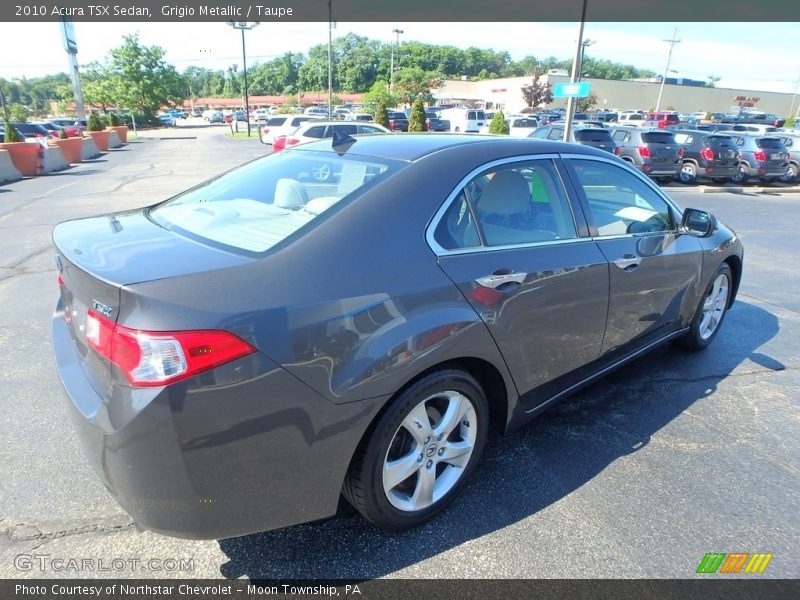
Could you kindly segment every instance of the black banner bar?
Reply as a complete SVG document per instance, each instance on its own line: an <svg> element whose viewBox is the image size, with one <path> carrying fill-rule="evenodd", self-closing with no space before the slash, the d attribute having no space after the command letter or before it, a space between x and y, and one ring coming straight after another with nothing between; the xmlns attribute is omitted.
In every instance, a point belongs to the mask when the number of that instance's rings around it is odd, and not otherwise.
<svg viewBox="0 0 800 600"><path fill-rule="evenodd" d="M288 22L328 21L328 2L324 0L110 0L4 0L0 5L0 21L17 22L56 21L66 17L76 21L99 22L208 22L231 21ZM345 22L508 22L575 22L580 19L582 0L553 1L513 0L436 0L404 0L400 2L383 2L379 0L332 0L333 20ZM785 0L675 0L588 0L586 21L603 22L784 22L797 16L796 6Z"/></svg>
<svg viewBox="0 0 800 600"><path fill-rule="evenodd" d="M424 598L432 600L501 598L505 600L545 600L565 598L572 600L732 600L786 600L800 598L800 581L747 578L717 578L709 579L681 580L466 580L462 579L410 580L387 579L375 580L292 581L286 580L96 580L76 579L54 580L0 580L0 598L7 600L77 600L81 598L103 600L199 600L233 598L245 600L263 600L268 597L297 598L344 598L356 600L387 600Z"/></svg>

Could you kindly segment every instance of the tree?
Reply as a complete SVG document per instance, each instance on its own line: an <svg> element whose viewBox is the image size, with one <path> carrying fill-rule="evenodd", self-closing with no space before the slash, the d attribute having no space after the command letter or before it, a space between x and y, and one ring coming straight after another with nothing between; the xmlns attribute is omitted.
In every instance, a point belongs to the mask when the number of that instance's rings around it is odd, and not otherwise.
<svg viewBox="0 0 800 600"><path fill-rule="evenodd" d="M528 107L535 109L543 105L553 101L552 85L548 82L543 85L539 80L538 76L534 74L531 84L522 87L521 92Z"/></svg>
<svg viewBox="0 0 800 600"><path fill-rule="evenodd" d="M432 99L430 91L440 86L442 81L441 75L434 72L427 72L419 67L404 67L396 72L395 79L395 85L393 91L401 102L409 104L414 102L419 96L424 100L428 100Z"/></svg>
<svg viewBox="0 0 800 600"><path fill-rule="evenodd" d="M425 110L422 97L418 96L413 102L412 111L409 120L409 132L423 132L427 131Z"/></svg>
<svg viewBox="0 0 800 600"><path fill-rule="evenodd" d="M489 133L494 134L503 134L507 135L511 132L508 124L505 119L504 115L502 111L497 111L494 115L490 123L489 128Z"/></svg>
<svg viewBox="0 0 800 600"><path fill-rule="evenodd" d="M385 104L383 100L378 100L377 106L374 117L375 122L387 128L389 127L389 121L388 112Z"/></svg>
<svg viewBox="0 0 800 600"><path fill-rule="evenodd" d="M709 87L712 88L716 87L717 82L720 81L721 77L712 75L708 75L707 78L707 82L705 83L705 87Z"/></svg>
<svg viewBox="0 0 800 600"><path fill-rule="evenodd" d="M589 110L598 104L598 98L596 93L592 92L588 97L582 98L576 98L576 112L584 112Z"/></svg>
<svg viewBox="0 0 800 600"><path fill-rule="evenodd" d="M383 103L385 107L393 107L397 105L399 101L397 97L389 92L388 87L388 83L384 80L377 80L372 86L368 92L364 95L363 100L364 104L369 107L378 105L378 103Z"/></svg>
<svg viewBox="0 0 800 600"><path fill-rule="evenodd" d="M108 74L118 82L118 88L115 93L115 103L117 107L135 108L146 114L153 114L165 105L182 103L186 93L185 83L174 67L164 60L165 50L157 46L141 46L137 34L125 36L123 45L110 51L110 59L106 67Z"/></svg>

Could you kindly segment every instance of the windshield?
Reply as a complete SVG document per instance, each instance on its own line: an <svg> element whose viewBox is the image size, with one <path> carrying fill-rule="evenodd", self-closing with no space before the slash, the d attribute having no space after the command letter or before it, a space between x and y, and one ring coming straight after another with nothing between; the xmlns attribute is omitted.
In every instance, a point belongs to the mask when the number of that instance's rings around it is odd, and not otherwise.
<svg viewBox="0 0 800 600"><path fill-rule="evenodd" d="M590 129L576 130L574 135L576 140L582 142L609 142L613 141L610 132L604 129L598 129Z"/></svg>
<svg viewBox="0 0 800 600"><path fill-rule="evenodd" d="M208 244L249 256L261 256L274 246L298 232L313 229L312 221L346 197L363 190L399 169L402 163L366 157L340 156L332 152L286 151L251 162L162 203L151 209L149 215L158 225Z"/></svg>

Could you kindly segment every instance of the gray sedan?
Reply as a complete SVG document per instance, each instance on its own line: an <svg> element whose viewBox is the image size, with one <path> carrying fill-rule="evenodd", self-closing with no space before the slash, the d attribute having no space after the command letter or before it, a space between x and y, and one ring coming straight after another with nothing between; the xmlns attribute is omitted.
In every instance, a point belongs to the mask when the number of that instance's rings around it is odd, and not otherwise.
<svg viewBox="0 0 800 600"><path fill-rule="evenodd" d="M475 469L490 431L501 434L518 428L573 391L663 343L675 341L690 349L704 349L713 341L736 294L742 270L742 245L733 231L704 210L681 209L645 176L607 152L571 144L494 136L384 135L341 137L305 144L257 160L148 208L64 222L53 230L60 296L52 322L53 347L68 406L90 461L110 492L141 527L180 537L219 539L333 516L342 494L370 521L392 531L417 525L433 517L457 495ZM334 165L332 180L319 183L310 171L322 161Z"/></svg>

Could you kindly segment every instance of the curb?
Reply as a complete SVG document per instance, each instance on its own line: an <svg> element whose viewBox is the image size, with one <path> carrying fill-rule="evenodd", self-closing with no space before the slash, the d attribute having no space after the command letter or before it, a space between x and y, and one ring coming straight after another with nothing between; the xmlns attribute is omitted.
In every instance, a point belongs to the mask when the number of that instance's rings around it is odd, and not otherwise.
<svg viewBox="0 0 800 600"><path fill-rule="evenodd" d="M796 194L800 193L800 186L782 187L747 187L725 186L696 186L698 187L668 188L663 188L670 193L678 191L689 193L701 193L705 194L718 193L749 194Z"/></svg>

